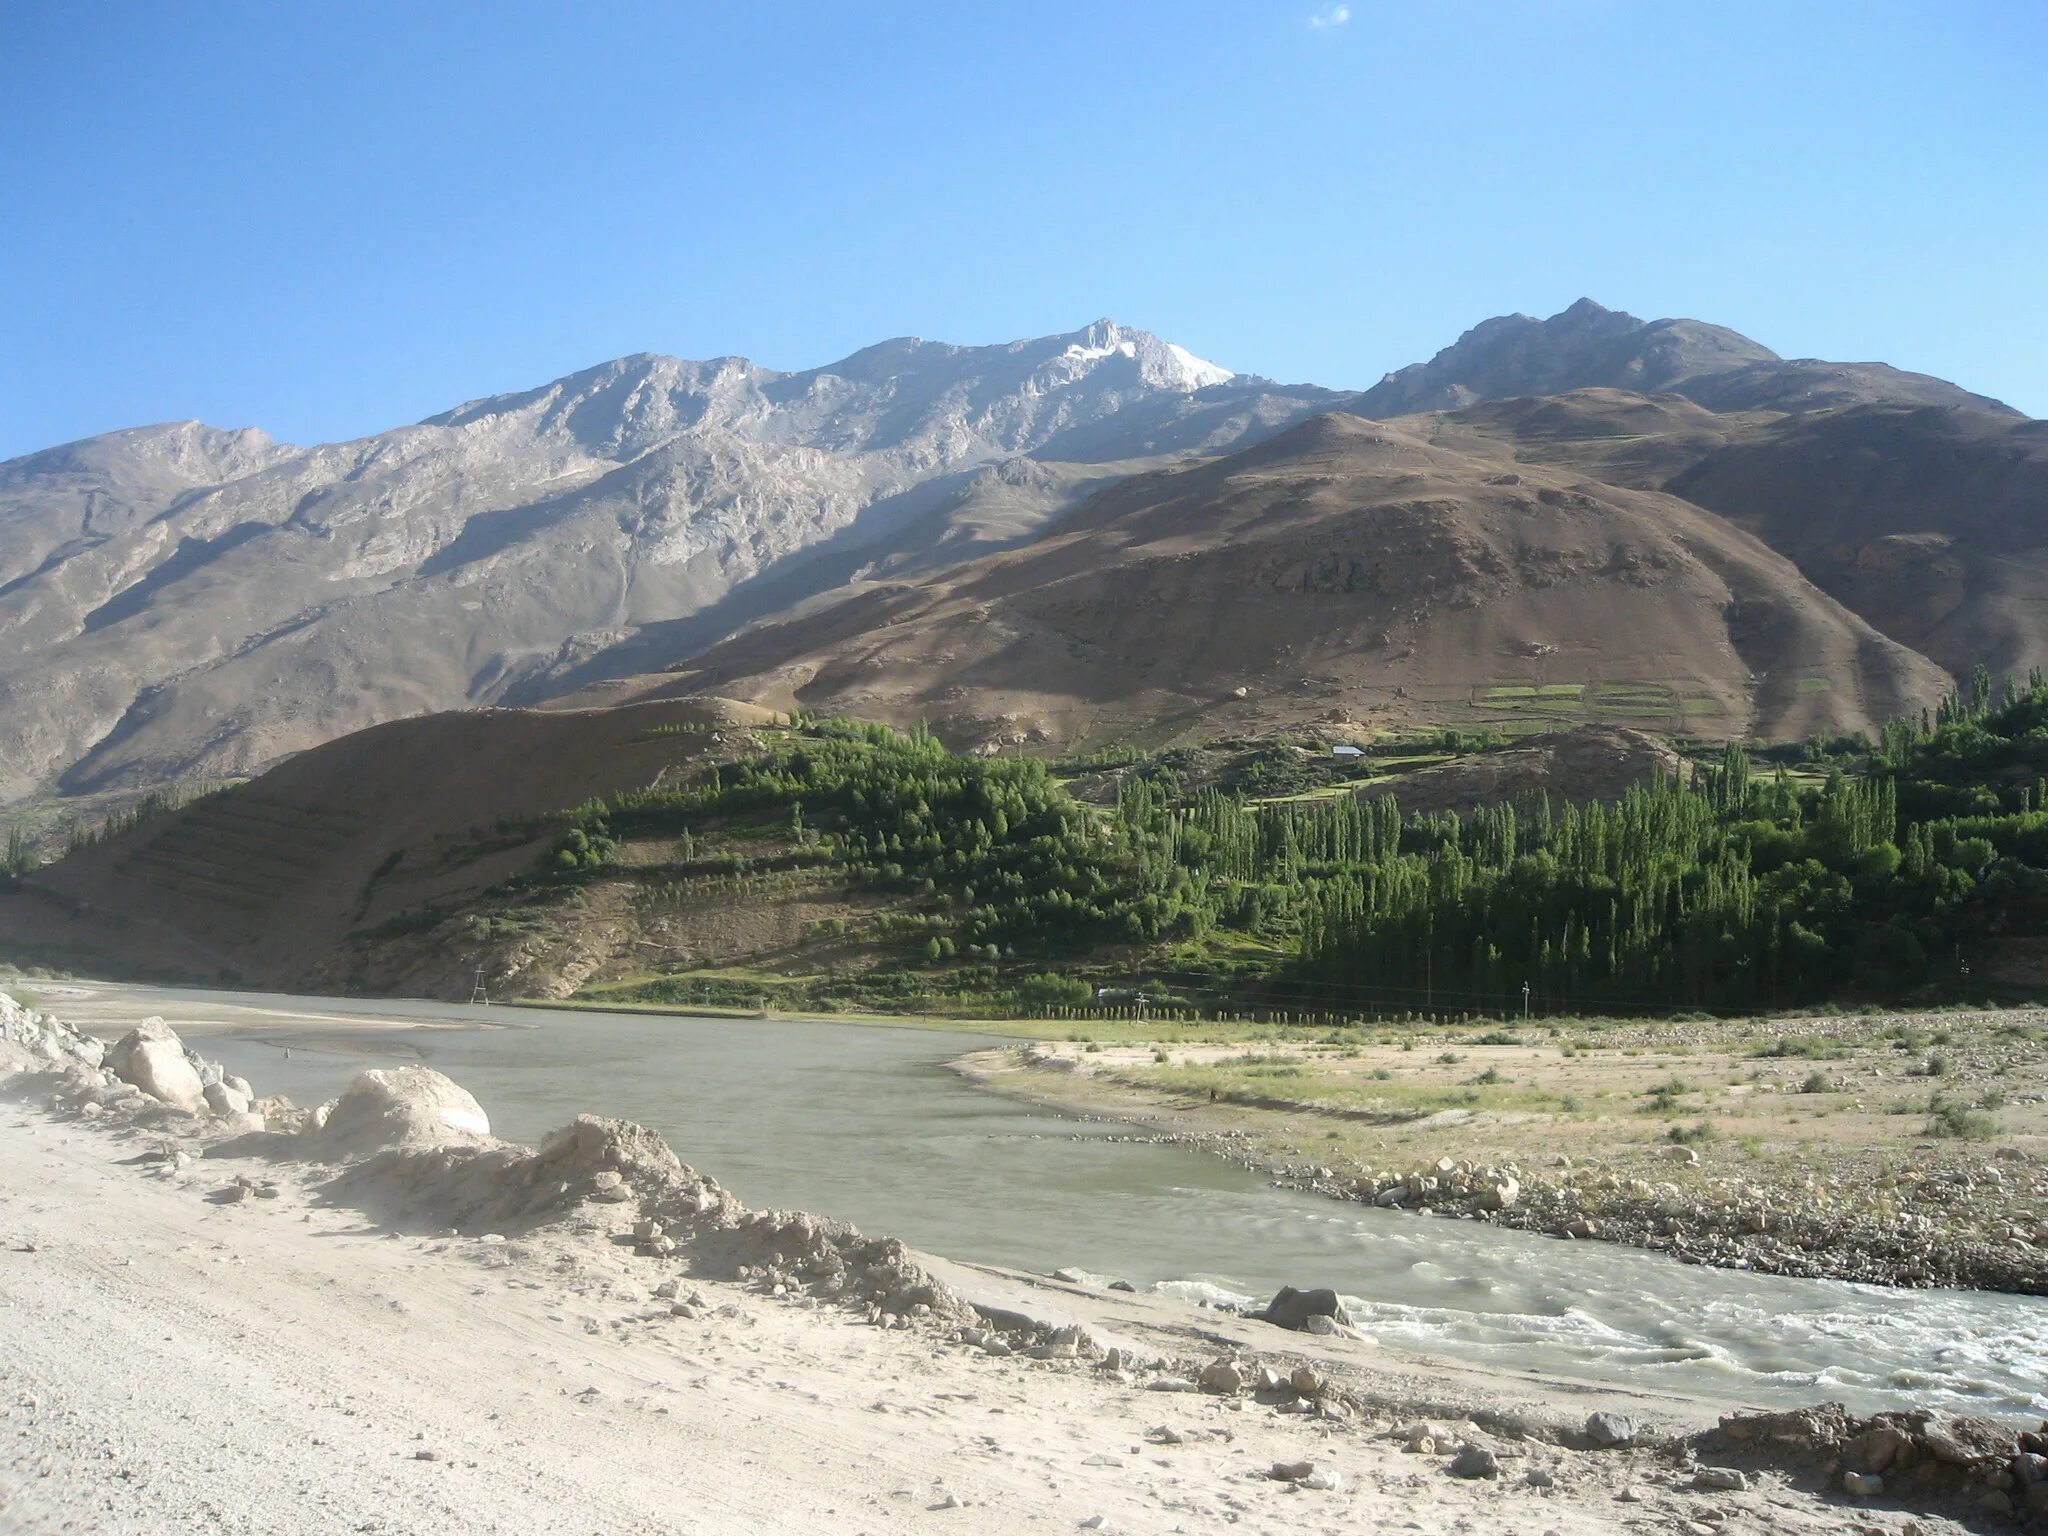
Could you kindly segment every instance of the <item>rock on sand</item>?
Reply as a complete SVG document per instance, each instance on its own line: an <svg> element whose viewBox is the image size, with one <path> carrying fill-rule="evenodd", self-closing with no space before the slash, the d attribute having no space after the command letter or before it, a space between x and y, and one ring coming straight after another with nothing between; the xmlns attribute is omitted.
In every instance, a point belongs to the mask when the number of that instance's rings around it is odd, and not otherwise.
<svg viewBox="0 0 2048 1536"><path fill-rule="evenodd" d="M393 1147L489 1138L491 1124L475 1098L447 1076L424 1066L365 1070L331 1106L312 1134L318 1136L323 1152L333 1155L365 1155Z"/></svg>
<svg viewBox="0 0 2048 1536"><path fill-rule="evenodd" d="M178 1036L161 1018L150 1017L121 1039L107 1055L106 1066L115 1076L163 1102L195 1115L207 1109L199 1073L192 1065Z"/></svg>

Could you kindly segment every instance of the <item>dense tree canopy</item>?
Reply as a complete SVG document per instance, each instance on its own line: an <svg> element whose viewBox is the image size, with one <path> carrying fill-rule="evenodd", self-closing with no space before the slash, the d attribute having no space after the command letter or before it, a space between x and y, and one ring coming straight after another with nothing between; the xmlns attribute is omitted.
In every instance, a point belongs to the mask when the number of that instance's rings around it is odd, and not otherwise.
<svg viewBox="0 0 2048 1536"><path fill-rule="evenodd" d="M956 756L926 732L808 720L760 753L707 770L696 780L584 806L550 856L547 878L576 880L604 867L620 840L741 829L843 865L853 882L898 895L923 924L914 947L918 962L1044 965L1051 957L1192 954L1228 940L1265 946L1270 984L1313 989L1335 1009L1375 1006L1496 1011L1536 1010L1772 1007L1844 994L1899 994L1958 980L1972 951L1990 936L2048 932L2048 686L1994 694L1984 676L1930 720L1894 723L1857 774L1834 771L1821 782L1756 771L1743 750L1637 786L1613 804L1555 806L1542 796L1467 814L1403 815L1393 795L1261 804L1213 788L1187 793L1169 761L1123 763L1114 807L1078 803L1041 760Z"/></svg>

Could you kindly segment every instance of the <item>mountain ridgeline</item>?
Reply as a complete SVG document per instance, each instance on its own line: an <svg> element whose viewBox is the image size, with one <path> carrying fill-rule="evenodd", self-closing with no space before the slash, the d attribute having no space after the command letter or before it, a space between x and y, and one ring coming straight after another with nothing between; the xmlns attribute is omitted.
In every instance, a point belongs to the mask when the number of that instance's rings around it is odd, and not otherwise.
<svg viewBox="0 0 2048 1536"><path fill-rule="evenodd" d="M1547 320L1505 316L1363 392L1272 384L1108 320L1065 335L984 348L895 340L806 372L638 355L352 442L297 448L192 423L118 431L0 466L0 798L107 800L243 776L378 721L478 705L592 706L694 693L934 725L953 747L1097 748L1316 726L1547 729L1600 721L1720 739L1866 731L1933 702L1978 661L2015 673L2048 662L2048 426L1945 382L1875 364L1785 360L1734 332L1690 320L1643 321L1584 301Z"/></svg>

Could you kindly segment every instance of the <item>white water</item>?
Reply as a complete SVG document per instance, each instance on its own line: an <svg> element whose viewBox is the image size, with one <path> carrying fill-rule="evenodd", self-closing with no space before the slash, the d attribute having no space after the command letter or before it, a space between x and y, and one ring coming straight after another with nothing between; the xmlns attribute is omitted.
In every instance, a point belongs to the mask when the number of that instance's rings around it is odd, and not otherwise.
<svg viewBox="0 0 2048 1536"><path fill-rule="evenodd" d="M917 1030L125 989L178 1024L265 1007L381 1020L504 1025L505 1029L357 1031L342 1023L323 1038L243 1026L203 1047L266 1091L313 1103L337 1093L356 1070L414 1054L470 1088L504 1136L531 1142L580 1111L619 1115L646 1123L751 1205L812 1208L947 1256L1045 1271L1064 1265L1194 1299L1261 1301L1281 1284L1337 1287L1369 1333L1385 1342L1485 1364L1690 1392L1767 1407L1838 1398L1860 1411L1916 1405L2017 1417L2048 1415L2048 1300L1988 1293L1901 1290L1714 1270L1607 1243L1570 1243L1470 1222L1383 1211L1277 1189L1207 1153L1105 1139L1115 1128L1075 1122L976 1090L943 1069L944 1061L991 1041Z"/></svg>

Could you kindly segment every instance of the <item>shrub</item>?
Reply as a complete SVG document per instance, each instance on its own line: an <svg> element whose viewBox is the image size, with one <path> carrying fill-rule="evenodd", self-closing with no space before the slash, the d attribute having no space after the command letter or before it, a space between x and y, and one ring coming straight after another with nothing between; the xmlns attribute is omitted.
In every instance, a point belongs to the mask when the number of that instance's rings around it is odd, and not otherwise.
<svg viewBox="0 0 2048 1536"><path fill-rule="evenodd" d="M1996 1123L1991 1115L1967 1107L1953 1100L1935 1099L1929 1103L1929 1117L1923 1133L1932 1138L1986 1141L1996 1134Z"/></svg>

